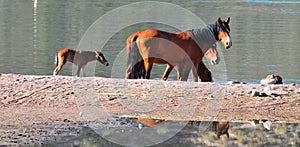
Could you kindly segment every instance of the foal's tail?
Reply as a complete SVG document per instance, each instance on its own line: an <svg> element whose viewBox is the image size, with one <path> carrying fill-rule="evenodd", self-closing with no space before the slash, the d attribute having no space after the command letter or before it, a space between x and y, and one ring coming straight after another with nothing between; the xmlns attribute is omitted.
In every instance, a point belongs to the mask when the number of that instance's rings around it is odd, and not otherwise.
<svg viewBox="0 0 300 147"><path fill-rule="evenodd" d="M55 55L55 60L54 64L55 64L57 68L58 64L58 58L57 51Z"/></svg>

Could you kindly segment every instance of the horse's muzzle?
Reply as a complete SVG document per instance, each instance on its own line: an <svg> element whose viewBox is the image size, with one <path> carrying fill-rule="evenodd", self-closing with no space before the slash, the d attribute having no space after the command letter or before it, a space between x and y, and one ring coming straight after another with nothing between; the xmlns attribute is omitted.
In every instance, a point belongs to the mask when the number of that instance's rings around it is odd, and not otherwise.
<svg viewBox="0 0 300 147"><path fill-rule="evenodd" d="M107 62L106 61L105 66L109 66L109 62Z"/></svg>
<svg viewBox="0 0 300 147"><path fill-rule="evenodd" d="M215 65L219 63L220 59L221 58L216 58L218 59L214 59L210 61L212 65Z"/></svg>
<svg viewBox="0 0 300 147"><path fill-rule="evenodd" d="M226 44L225 48L228 49L232 46L232 42L226 42Z"/></svg>

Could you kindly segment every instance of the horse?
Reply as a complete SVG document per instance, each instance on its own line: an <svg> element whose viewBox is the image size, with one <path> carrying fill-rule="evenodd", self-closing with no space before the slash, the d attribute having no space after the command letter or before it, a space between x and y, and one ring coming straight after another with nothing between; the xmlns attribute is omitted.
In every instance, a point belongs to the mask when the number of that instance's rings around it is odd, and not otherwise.
<svg viewBox="0 0 300 147"><path fill-rule="evenodd" d="M109 63L105 57L103 53L96 51L89 51L75 50L67 48L63 48L56 53L56 58L55 56L56 62L56 67L53 72L54 77L56 75L57 75L62 68L64 64L68 61L78 66L77 73L76 75L79 76L80 74L81 69L84 77L85 75L84 68L88 62L90 62L96 60L106 66L109 66Z"/></svg>
<svg viewBox="0 0 300 147"><path fill-rule="evenodd" d="M198 69L199 65L204 55L210 47L218 41L220 41L228 50L232 45L231 38L229 34L230 32L229 21L230 23L230 18L224 21L219 18L214 24L210 24L205 27L194 29L176 33L172 33L159 30L153 28L138 32L134 33L128 37L126 49L127 53L128 64L127 65L126 78L135 78L136 76L131 74L140 73L136 72L134 67L135 63L144 63L145 73L145 78L150 80L150 75L153 63L173 65L166 69L176 65L178 73L178 81L186 81L189 73L191 69L196 73L196 69ZM131 49L130 42L131 42L137 45ZM196 68L192 68L193 66Z"/></svg>
<svg viewBox="0 0 300 147"><path fill-rule="evenodd" d="M144 62L142 58L141 60L141 56L136 56L137 59L133 59L134 61L139 60L132 68L133 73L131 75L130 69L131 67L127 68L129 69L126 76L128 78L135 79L139 79L144 78L145 80L145 75L146 73L144 67ZM207 68L202 61L198 64L198 68L197 72L199 79L200 77L201 82L212 82L212 78L211 73ZM215 44L210 48L209 48L205 54L205 56L212 65L218 64L218 63L220 60L216 47L216 44ZM165 70L164 74L161 79L165 81L166 81L171 71L173 70L174 66L166 62L163 64L168 64L168 65ZM135 41L136 37L132 42L127 42L127 48L131 48L131 52L132 51L136 50L133 48L136 47ZM194 82L198 81L197 76L196 78L196 73L192 72L193 73L192 76ZM128 40L131 40L131 38L133 35L130 36ZM162 64L162 63L163 62L159 63Z"/></svg>

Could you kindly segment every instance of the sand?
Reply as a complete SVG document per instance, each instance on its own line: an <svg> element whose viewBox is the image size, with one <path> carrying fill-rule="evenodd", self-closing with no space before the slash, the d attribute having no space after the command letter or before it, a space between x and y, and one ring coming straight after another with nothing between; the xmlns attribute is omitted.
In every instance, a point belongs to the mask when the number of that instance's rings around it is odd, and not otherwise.
<svg viewBox="0 0 300 147"><path fill-rule="evenodd" d="M135 80L115 79L95 77L45 76L12 74L1 74L0 81L0 144L12 144L25 141L29 144L39 142L43 136L46 141L54 134L59 135L57 130L70 134L76 134L81 126L89 122L114 116L135 117L143 117L157 119L178 120L182 121L187 120L226 120L236 122L240 121L259 120L265 120L285 122L300 122L300 87L296 84L286 84L272 85L250 84L200 83L186 82L150 80ZM260 93L256 96L250 95L254 89Z"/></svg>

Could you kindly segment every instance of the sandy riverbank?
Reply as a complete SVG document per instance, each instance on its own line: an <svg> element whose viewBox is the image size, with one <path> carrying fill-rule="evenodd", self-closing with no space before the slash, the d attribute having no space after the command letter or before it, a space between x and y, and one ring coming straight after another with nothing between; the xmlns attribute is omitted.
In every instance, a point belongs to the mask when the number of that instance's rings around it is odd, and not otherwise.
<svg viewBox="0 0 300 147"><path fill-rule="evenodd" d="M0 140L11 142L17 142L22 137L31 140L35 140L37 136L29 135L35 133L46 136L50 133L55 133L55 129L62 129L75 126L80 126L86 121L92 121L97 118L119 115L142 116L148 118L178 120L218 120L223 119L231 121L245 121L257 119L259 120L264 119L273 121L296 122L300 122L300 86L295 84L269 85L272 95L266 96L251 96L251 92L254 88L261 92L268 85L252 84L231 84L199 83L144 80L131 80L102 78L98 77L79 78L64 76L41 76L8 74L1 74L0 79L0 87L1 85L0 98ZM54 126L47 130L42 129L50 126ZM15 133L7 131L10 127ZM76 127L73 127L73 133L76 133Z"/></svg>

